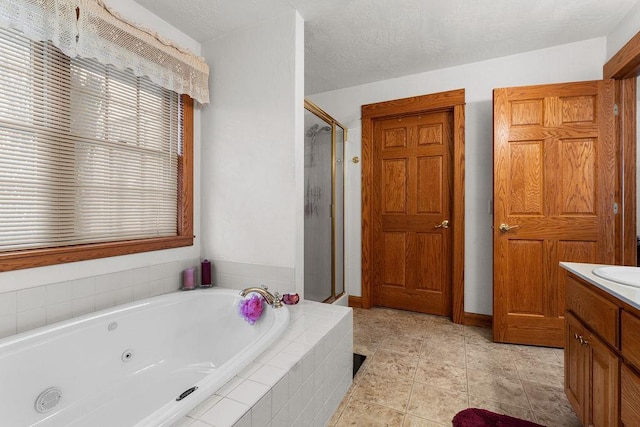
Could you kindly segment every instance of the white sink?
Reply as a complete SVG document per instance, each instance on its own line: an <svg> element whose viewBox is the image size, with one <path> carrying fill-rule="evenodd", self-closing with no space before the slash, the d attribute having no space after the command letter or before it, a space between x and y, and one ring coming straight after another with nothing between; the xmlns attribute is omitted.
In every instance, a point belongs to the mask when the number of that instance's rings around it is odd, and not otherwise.
<svg viewBox="0 0 640 427"><path fill-rule="evenodd" d="M593 274L604 279L618 283L635 287L640 288L640 267L620 266L605 266L592 269Z"/></svg>

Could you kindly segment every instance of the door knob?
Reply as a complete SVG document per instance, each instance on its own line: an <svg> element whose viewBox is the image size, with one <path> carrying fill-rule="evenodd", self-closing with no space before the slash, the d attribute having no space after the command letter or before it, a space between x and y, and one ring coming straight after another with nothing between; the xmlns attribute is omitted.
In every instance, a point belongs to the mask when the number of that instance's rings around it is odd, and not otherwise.
<svg viewBox="0 0 640 427"><path fill-rule="evenodd" d="M447 220L443 220L442 223L439 224L434 227L437 228L442 228L446 229L449 228L449 221Z"/></svg>
<svg viewBox="0 0 640 427"><path fill-rule="evenodd" d="M508 224L502 223L501 225L500 223L499 230L503 233L504 233L512 229L514 229L520 227L516 225L514 226L509 226Z"/></svg>

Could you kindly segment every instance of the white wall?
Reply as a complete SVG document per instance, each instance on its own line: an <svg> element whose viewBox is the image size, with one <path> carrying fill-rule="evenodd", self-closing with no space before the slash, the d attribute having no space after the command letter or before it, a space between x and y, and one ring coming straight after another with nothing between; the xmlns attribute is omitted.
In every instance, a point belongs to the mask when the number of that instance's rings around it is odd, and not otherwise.
<svg viewBox="0 0 640 427"><path fill-rule="evenodd" d="M640 2L633 7L611 33L607 37L606 59L609 60L637 33L640 28Z"/></svg>
<svg viewBox="0 0 640 427"><path fill-rule="evenodd" d="M194 166L194 230L196 237L193 246L189 247L35 268L0 273L0 336L9 335L18 331L40 326L53 320L61 320L75 314L80 314L153 294L179 288L179 272L184 266L198 262L200 253L200 165L196 162ZM125 18L153 30L199 55L201 45L131 0L109 0L106 2ZM197 160L200 156L200 111L194 111L194 155ZM122 283L113 283L113 290L105 279L109 277L120 278ZM79 304L74 310L74 301Z"/></svg>
<svg viewBox="0 0 640 427"><path fill-rule="evenodd" d="M605 56L606 42L605 37L591 40L439 70L308 96L311 100L349 128L347 160L360 153L361 126L360 115L360 105L413 96L464 88L466 92L465 209L465 312L492 314L492 216L488 212L488 204L492 197L492 93L493 88L600 79ZM360 205L356 202L361 196L359 174L360 165L348 164L348 240L347 244L349 260L347 278L348 293L353 295L361 296L360 255Z"/></svg>
<svg viewBox="0 0 640 427"><path fill-rule="evenodd" d="M301 17L293 10L289 13L203 44L202 53L213 70L210 80L213 104L202 112L202 243L202 255L211 258L217 271L231 265L236 272L244 265L261 266L270 271L278 267L279 278L264 276L265 280L274 279L283 287L287 279L292 286L296 280L301 244L302 187L297 184L301 173L303 134L302 126L303 102L303 34ZM242 286L242 280L229 280L219 284L226 286Z"/></svg>

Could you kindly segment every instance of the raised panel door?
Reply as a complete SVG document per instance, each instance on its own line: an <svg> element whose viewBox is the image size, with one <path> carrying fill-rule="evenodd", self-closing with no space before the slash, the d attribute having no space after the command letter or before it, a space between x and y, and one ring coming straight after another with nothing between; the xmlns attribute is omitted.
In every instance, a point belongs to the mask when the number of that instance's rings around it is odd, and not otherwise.
<svg viewBox="0 0 640 427"><path fill-rule="evenodd" d="M560 274L559 261L602 263L614 263L614 221L613 212L615 181L615 153L613 135L613 83L609 81L584 82L498 89L494 91L494 341L561 347L564 343L564 275Z"/></svg>
<svg viewBox="0 0 640 427"><path fill-rule="evenodd" d="M375 120L373 128L374 143L373 150L374 167L373 172L374 191L372 195L373 213L372 217L374 262L373 269L373 304L440 315L450 315L452 310L451 293L451 234L445 221L451 221L452 175L452 116L450 112L437 112Z"/></svg>

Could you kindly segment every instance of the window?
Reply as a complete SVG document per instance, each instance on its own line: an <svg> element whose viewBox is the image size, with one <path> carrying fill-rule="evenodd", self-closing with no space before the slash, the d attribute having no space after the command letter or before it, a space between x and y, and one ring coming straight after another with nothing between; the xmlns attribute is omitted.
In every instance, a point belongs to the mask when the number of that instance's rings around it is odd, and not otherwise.
<svg viewBox="0 0 640 427"><path fill-rule="evenodd" d="M90 59L68 58L49 42L33 42L14 30L0 29L0 198L0 271L191 245L193 241L192 212L192 137L193 105L191 99L156 85L145 77L137 77L129 70L122 71Z"/></svg>

